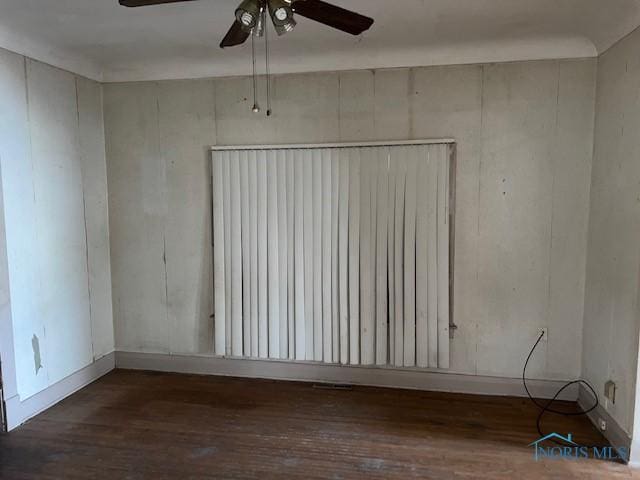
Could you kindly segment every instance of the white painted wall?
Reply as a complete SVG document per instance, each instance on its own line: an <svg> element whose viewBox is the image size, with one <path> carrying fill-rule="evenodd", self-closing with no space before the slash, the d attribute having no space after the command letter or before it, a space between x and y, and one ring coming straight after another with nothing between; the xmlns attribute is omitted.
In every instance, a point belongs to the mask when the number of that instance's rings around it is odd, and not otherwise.
<svg viewBox="0 0 640 480"><path fill-rule="evenodd" d="M3 399L7 400L17 396L17 386L15 372L15 360L13 336L13 329L11 315L11 305L7 256L6 233L4 214L2 188L2 183L0 180L0 358L2 373L2 387Z"/></svg>
<svg viewBox="0 0 640 480"><path fill-rule="evenodd" d="M459 327L451 346L452 372L517 377L539 327L549 327L549 336L532 363L530 375L540 378L572 378L580 375L587 225L593 136L596 60L587 59L276 76L273 81L274 114L271 119L251 113L251 79L246 77L188 81L109 84L104 86L115 333L117 350L140 352L213 354L212 330L210 171L206 145L302 143L455 137L458 143L455 297L455 321Z"/></svg>
<svg viewBox="0 0 640 480"><path fill-rule="evenodd" d="M104 137L102 114L102 88L99 84L7 51L0 49L0 149L10 295L18 395L23 400L66 378L114 349L112 321ZM37 368L38 350L42 368Z"/></svg>
<svg viewBox="0 0 640 480"><path fill-rule="evenodd" d="M604 407L628 434L632 433L636 383L639 326L640 224L640 139L640 98L638 87L640 83L640 31L636 31L603 54L599 60L594 159L592 179L584 326L584 376L602 393L605 382L610 379L615 381L618 387L615 406L602 397Z"/></svg>

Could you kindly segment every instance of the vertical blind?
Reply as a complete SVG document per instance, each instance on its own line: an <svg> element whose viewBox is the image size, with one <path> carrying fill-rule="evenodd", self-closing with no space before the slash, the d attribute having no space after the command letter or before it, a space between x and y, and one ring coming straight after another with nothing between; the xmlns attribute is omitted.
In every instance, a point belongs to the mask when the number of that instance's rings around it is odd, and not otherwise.
<svg viewBox="0 0 640 480"><path fill-rule="evenodd" d="M217 355L363 365L444 368L449 367L449 235L450 145L444 144L390 146L221 150L213 152L213 187L215 350Z"/></svg>

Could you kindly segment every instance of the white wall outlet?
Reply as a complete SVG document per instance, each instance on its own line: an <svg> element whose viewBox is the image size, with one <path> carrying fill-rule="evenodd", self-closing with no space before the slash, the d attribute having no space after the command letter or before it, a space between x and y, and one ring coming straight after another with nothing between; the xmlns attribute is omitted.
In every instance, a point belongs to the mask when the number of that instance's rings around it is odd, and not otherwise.
<svg viewBox="0 0 640 480"><path fill-rule="evenodd" d="M543 335L542 341L547 341L548 339L548 328L546 327L542 327L544 328L539 328L538 331L537 336L540 337L540 335Z"/></svg>
<svg viewBox="0 0 640 480"><path fill-rule="evenodd" d="M615 383L611 380L607 381L609 382L606 382L604 391L605 397L609 400L614 404L615 404L616 391L617 388Z"/></svg>

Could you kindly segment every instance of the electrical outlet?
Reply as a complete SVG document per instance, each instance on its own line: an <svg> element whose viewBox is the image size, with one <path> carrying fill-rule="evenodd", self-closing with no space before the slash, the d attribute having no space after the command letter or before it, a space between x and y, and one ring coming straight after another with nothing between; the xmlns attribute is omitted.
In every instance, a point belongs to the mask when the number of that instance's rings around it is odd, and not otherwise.
<svg viewBox="0 0 640 480"><path fill-rule="evenodd" d="M540 337L540 335L543 335L542 341L547 341L548 339L548 329L545 327L541 328L539 328L538 331L537 336Z"/></svg>
<svg viewBox="0 0 640 480"><path fill-rule="evenodd" d="M616 391L616 383L611 380L607 382L606 381L604 392L606 398L610 400L614 405L615 403Z"/></svg>

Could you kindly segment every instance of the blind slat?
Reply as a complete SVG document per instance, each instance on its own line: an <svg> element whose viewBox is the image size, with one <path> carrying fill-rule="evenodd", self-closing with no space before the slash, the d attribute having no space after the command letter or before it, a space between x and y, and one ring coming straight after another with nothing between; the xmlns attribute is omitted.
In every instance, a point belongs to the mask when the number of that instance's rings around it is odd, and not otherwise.
<svg viewBox="0 0 640 480"><path fill-rule="evenodd" d="M416 294L415 287L416 265L416 220L417 198L417 151L415 147L405 147L407 151L407 165L405 187L404 243L404 366L409 367L415 366L416 318Z"/></svg>
<svg viewBox="0 0 640 480"><path fill-rule="evenodd" d="M387 250L389 223L388 214L389 168L388 170L389 154L388 148L379 148L376 153L377 175L377 197L376 246L375 256L376 266L375 285L376 313L376 364L381 365L387 364L388 344L388 272Z"/></svg>
<svg viewBox="0 0 640 480"><path fill-rule="evenodd" d="M349 184L350 188L349 221L349 323L349 335L350 341L349 350L350 364L357 366L360 362L360 200L360 185L361 181L360 168L360 149L352 149L348 151L349 159Z"/></svg>
<svg viewBox="0 0 640 480"><path fill-rule="evenodd" d="M338 175L339 183L339 212L338 241L338 262L339 276L338 283L339 305L339 340L340 364L347 364L349 361L349 309L348 294L349 288L348 277L349 253L348 249L349 245L349 184L350 180L349 169L349 159L345 152L339 152L339 171Z"/></svg>
<svg viewBox="0 0 640 480"><path fill-rule="evenodd" d="M269 354L269 341L268 334L269 330L268 321L268 302L267 263L267 183L267 168L266 170L267 161L265 152L257 152L257 208L258 212L257 219L258 269L258 315L259 331L258 335L259 355L260 358L268 358Z"/></svg>
<svg viewBox="0 0 640 480"><path fill-rule="evenodd" d="M279 244L278 209L278 183L277 150L266 151L267 161L267 234L266 241L267 245L268 311L268 336L269 358L280 359L280 305Z"/></svg>
<svg viewBox="0 0 640 480"><path fill-rule="evenodd" d="M240 184L241 206L240 210L242 227L241 230L242 254L242 315L243 337L243 348L244 356L251 356L251 266L250 211L250 200L248 156L249 152L239 152L240 158L240 176L239 180Z"/></svg>
<svg viewBox="0 0 640 480"><path fill-rule="evenodd" d="M404 272L403 268L404 264L404 218L405 196L406 168L406 151L403 149L399 149L394 156L392 165L395 171L396 185L395 213L394 222L394 243L395 247L394 258L395 269L394 273L395 299L395 332L394 365L399 366L404 366Z"/></svg>
<svg viewBox="0 0 640 480"><path fill-rule="evenodd" d="M213 254L214 264L214 317L215 321L214 330L214 350L217 355L224 355L226 352L226 334L225 330L226 324L226 313L225 309L226 303L225 264L225 254L224 247L225 243L224 224L224 209L223 176L222 159L220 155L215 155L213 161L212 169L213 201L213 238L214 250Z"/></svg>

